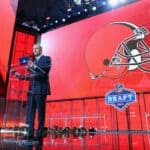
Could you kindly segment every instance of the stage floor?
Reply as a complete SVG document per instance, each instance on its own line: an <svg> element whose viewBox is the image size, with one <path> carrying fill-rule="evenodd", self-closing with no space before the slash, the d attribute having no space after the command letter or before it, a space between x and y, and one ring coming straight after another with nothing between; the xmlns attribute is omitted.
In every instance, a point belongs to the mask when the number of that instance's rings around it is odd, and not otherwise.
<svg viewBox="0 0 150 150"><path fill-rule="evenodd" d="M90 134L85 135L81 135L77 137L75 137L64 135L60 136L48 135L41 140L39 141L30 141L28 142L24 140L17 138L8 137L6 138L1 138L0 143L0 150L149 150L150 148L150 134L143 134L136 132L132 134L130 134L124 133L120 134L113 132L109 134L108 133L104 134L97 133L93 135L88 135Z"/></svg>

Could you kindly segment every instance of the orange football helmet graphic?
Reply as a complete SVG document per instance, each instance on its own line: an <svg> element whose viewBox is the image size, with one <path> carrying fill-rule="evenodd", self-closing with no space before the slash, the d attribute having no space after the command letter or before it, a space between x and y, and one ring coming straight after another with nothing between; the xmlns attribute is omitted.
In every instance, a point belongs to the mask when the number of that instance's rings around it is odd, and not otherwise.
<svg viewBox="0 0 150 150"><path fill-rule="evenodd" d="M90 76L92 79L96 79L100 77L112 78L118 78L122 76L127 73L127 72L132 70L139 69L146 72L150 72L150 51L148 46L144 40L144 39L149 33L147 29L143 27L139 27L136 25L132 23L126 22L113 22L96 31L89 40L85 51L85 57L87 64L88 69Z"/></svg>

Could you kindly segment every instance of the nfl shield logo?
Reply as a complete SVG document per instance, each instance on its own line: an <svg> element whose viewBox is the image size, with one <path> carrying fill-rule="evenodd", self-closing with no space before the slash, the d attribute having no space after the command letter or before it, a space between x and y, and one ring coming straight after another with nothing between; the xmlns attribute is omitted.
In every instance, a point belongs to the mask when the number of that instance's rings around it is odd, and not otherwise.
<svg viewBox="0 0 150 150"><path fill-rule="evenodd" d="M119 110L122 110L127 107L129 103L134 102L136 102L136 95L135 91L134 91L131 89L124 88L124 85L119 83L120 84L116 84L113 90L112 90L107 93L106 92L105 99L107 105L112 105Z"/></svg>

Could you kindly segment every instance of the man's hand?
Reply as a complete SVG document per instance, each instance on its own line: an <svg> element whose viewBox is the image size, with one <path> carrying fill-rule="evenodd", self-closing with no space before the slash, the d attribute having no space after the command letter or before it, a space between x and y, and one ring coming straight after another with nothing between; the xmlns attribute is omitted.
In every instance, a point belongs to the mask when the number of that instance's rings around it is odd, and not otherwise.
<svg viewBox="0 0 150 150"><path fill-rule="evenodd" d="M29 61L28 63L28 67L31 68L35 69L37 67L34 63Z"/></svg>
<svg viewBox="0 0 150 150"><path fill-rule="evenodd" d="M29 61L28 63L28 67L33 68L34 67L34 63Z"/></svg>
<svg viewBox="0 0 150 150"><path fill-rule="evenodd" d="M17 72L14 73L15 77L16 77L20 79L24 79L24 76Z"/></svg>

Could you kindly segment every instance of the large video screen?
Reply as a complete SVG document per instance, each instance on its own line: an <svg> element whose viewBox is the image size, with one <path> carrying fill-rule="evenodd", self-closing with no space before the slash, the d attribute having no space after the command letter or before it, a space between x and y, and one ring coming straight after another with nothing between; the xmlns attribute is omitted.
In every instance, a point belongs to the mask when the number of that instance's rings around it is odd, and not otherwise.
<svg viewBox="0 0 150 150"><path fill-rule="evenodd" d="M5 1L1 1L0 6L1 13L0 14L0 54L0 84L0 96L3 96L3 94L5 86L6 75L8 67L8 62L10 51L12 39L13 32L15 20L17 4L18 4L18 0L3 0Z"/></svg>
<svg viewBox="0 0 150 150"><path fill-rule="evenodd" d="M104 13L95 16L49 32L42 35L42 43L45 55L51 56L52 60L52 67L50 75L50 79L52 95L48 99L77 98L91 96L104 96L107 91L114 88L114 84L121 83L127 88L131 88L137 92L148 91L150 90L150 62L149 64L150 56L149 52L150 46L150 10L149 12L150 4L150 0L143 0L138 2Z"/></svg>

